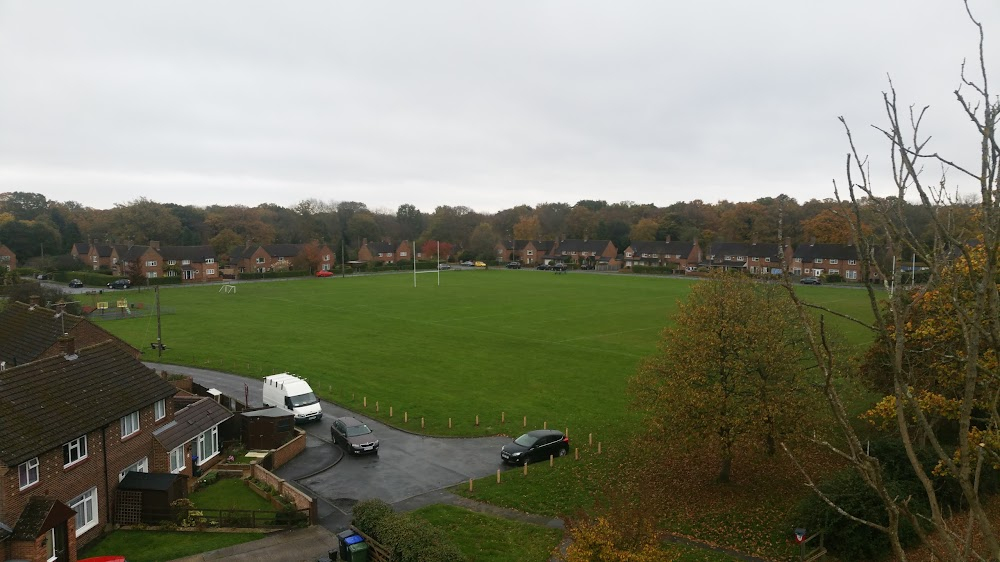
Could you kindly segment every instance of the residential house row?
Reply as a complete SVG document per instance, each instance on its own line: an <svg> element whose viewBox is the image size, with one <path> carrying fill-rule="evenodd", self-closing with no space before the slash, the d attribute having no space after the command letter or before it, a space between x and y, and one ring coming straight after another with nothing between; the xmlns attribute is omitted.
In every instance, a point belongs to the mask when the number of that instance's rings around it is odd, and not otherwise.
<svg viewBox="0 0 1000 562"><path fill-rule="evenodd" d="M0 273L5 272L12 271L17 268L17 258L13 251L4 244L0 243Z"/></svg>
<svg viewBox="0 0 1000 562"><path fill-rule="evenodd" d="M74 562L78 548L98 537L122 506L132 500L119 493L119 482L132 472L140 476L166 476L186 486L188 477L220 460L219 424L233 415L213 399L181 399L176 388L138 359L138 351L84 319L34 304L13 303L0 314L0 356L7 358L0 365L0 492L0 559Z"/></svg>

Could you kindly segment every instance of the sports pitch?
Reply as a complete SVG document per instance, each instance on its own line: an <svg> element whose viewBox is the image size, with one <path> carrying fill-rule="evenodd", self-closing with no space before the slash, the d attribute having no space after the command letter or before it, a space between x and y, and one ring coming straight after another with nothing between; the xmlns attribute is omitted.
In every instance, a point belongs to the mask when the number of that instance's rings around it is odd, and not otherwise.
<svg viewBox="0 0 1000 562"><path fill-rule="evenodd" d="M642 358L656 351L661 331L694 281L688 279L588 273L561 275L531 270L452 270L421 275L399 274L239 283L235 292L220 290L220 285L172 287L160 290L161 307L174 311L161 317L163 341L168 348L160 359L148 344L156 340L156 319L152 316L102 322L104 327L142 350L148 360L190 365L260 377L273 372L290 371L308 379L323 398L407 429L445 435L511 434L520 432L526 416L528 427L569 428L572 434L617 434L638 419L626 396L627 381ZM864 309L864 291L824 287L799 289L807 295L857 314ZM145 309L154 306L152 290L121 293Z"/></svg>

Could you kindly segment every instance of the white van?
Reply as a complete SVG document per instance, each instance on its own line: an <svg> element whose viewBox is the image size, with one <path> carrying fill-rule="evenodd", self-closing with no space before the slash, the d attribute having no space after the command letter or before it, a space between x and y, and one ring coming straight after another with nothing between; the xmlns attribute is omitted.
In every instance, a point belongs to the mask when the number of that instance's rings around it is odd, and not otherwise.
<svg viewBox="0 0 1000 562"><path fill-rule="evenodd" d="M287 373L281 373L265 377L264 382L262 400L265 407L279 407L290 411L294 414L295 422L300 423L320 420L323 414L318 399L309 385L306 381L294 375Z"/></svg>

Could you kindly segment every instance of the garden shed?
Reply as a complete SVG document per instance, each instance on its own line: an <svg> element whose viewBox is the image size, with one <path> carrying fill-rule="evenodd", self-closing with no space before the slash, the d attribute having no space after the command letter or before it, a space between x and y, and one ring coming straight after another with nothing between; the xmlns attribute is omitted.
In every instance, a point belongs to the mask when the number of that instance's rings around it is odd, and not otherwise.
<svg viewBox="0 0 1000 562"><path fill-rule="evenodd" d="M128 473L118 486L119 502L117 521L122 524L135 523L155 524L170 518L171 502L186 497L187 493L186 476L179 474L133 472Z"/></svg>
<svg viewBox="0 0 1000 562"><path fill-rule="evenodd" d="M274 407L250 411L245 411L240 413L242 420L242 441L247 448L262 450L277 449L289 441L295 436L294 427L294 417L292 413L283 409Z"/></svg>

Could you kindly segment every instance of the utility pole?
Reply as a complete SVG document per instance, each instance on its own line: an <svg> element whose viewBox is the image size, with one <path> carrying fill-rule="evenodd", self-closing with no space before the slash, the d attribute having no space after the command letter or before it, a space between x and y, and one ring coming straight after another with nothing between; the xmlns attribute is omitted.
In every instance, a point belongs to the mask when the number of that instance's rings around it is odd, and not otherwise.
<svg viewBox="0 0 1000 562"><path fill-rule="evenodd" d="M159 289L159 285L154 286L156 308L157 322L157 339L158 357L161 357L163 349L160 316L160 308Z"/></svg>

